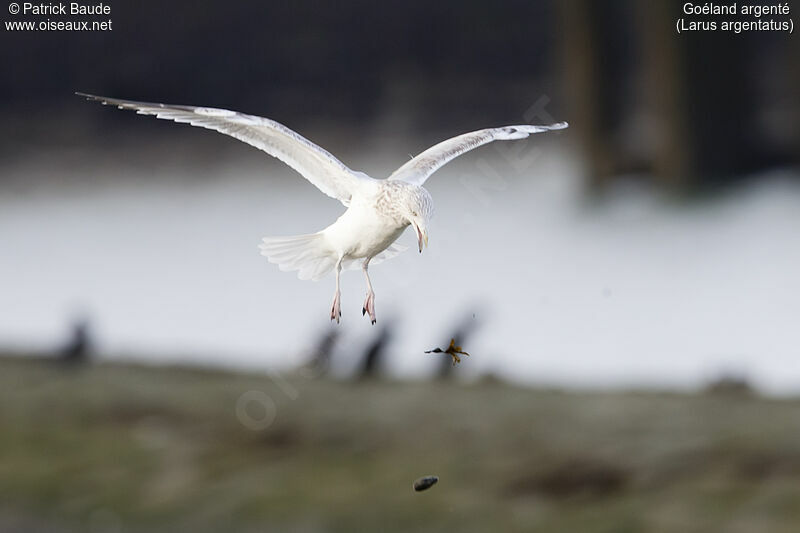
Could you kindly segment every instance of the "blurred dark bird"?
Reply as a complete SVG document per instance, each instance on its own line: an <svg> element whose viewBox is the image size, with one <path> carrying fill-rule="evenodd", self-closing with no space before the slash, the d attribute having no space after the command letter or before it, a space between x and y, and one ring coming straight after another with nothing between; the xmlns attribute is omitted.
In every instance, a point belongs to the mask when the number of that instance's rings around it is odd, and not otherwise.
<svg viewBox="0 0 800 533"><path fill-rule="evenodd" d="M425 351L425 353L446 353L452 357L453 365L461 362L459 355L469 356L470 354L462 350L462 347L455 344L455 338L450 340L450 344L447 349L443 350L438 347L428 351Z"/></svg>
<svg viewBox="0 0 800 533"><path fill-rule="evenodd" d="M464 153L492 141L521 139L535 133L566 128L566 122L544 125L521 125L484 129L458 136L437 144L404 164L386 179L374 179L362 172L353 171L328 152L281 124L269 119L222 109L131 101L77 93L91 100L144 114L217 131L247 143L281 160L298 172L325 194L340 201L347 209L334 223L317 233L284 237L265 237L260 247L262 254L284 271L297 270L299 278L317 280L332 270L336 271L336 288L329 318L338 322L341 316L340 273L343 268L361 268L365 276L367 292L361 314L369 314L372 325L376 323L375 296L368 273L368 266L392 257L406 249L394 243L409 225L416 231L420 254L428 241L428 225L433 212L433 201L427 190L422 187L429 176L446 163Z"/></svg>
<svg viewBox="0 0 800 533"><path fill-rule="evenodd" d="M340 333L332 328L321 335L317 344L310 354L309 360L301 369L306 375L316 377L321 377L327 374L330 369L332 354Z"/></svg>
<svg viewBox="0 0 800 533"><path fill-rule="evenodd" d="M369 378L374 377L386 352L386 348L390 341L392 336L392 328L389 326L384 326L374 340L368 347L365 352L363 358L363 362L359 374L359 378Z"/></svg>
<svg viewBox="0 0 800 533"><path fill-rule="evenodd" d="M90 343L90 331L88 321L84 319L76 320L72 325L70 337L64 345L59 350L58 356L60 361L72 364L84 363L89 359Z"/></svg>

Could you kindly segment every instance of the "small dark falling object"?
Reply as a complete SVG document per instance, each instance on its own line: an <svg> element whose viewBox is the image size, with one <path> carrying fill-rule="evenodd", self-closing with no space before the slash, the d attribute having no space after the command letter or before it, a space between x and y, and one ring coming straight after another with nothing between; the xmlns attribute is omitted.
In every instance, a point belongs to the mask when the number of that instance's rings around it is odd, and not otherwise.
<svg viewBox="0 0 800 533"><path fill-rule="evenodd" d="M424 491L430 488L437 483L439 479L438 476L424 476L414 481L413 485L414 491L419 492Z"/></svg>
<svg viewBox="0 0 800 533"><path fill-rule="evenodd" d="M453 365L461 362L459 355L469 356L470 354L462 350L462 347L455 344L455 338L452 338L449 346L445 351L438 347L431 350L425 351L425 353L445 353L451 356L453 360Z"/></svg>

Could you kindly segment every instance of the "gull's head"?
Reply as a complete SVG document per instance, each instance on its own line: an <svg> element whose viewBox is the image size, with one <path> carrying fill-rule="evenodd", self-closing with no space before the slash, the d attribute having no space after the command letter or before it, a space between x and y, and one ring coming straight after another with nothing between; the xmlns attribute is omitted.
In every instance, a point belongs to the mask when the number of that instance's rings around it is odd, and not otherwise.
<svg viewBox="0 0 800 533"><path fill-rule="evenodd" d="M418 241L419 250L421 254L424 247L428 245L428 230L429 222L433 214L433 202L429 193L423 187L414 187L409 189L403 208L404 215L408 222L415 231Z"/></svg>

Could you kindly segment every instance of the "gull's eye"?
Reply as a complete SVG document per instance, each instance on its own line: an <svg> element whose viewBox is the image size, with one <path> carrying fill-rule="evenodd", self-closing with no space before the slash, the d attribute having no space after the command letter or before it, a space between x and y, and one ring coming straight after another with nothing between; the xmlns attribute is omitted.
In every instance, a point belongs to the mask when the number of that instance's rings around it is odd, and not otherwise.
<svg viewBox="0 0 800 533"><path fill-rule="evenodd" d="M416 217L417 216L418 216L417 212L412 210L412 215Z"/></svg>

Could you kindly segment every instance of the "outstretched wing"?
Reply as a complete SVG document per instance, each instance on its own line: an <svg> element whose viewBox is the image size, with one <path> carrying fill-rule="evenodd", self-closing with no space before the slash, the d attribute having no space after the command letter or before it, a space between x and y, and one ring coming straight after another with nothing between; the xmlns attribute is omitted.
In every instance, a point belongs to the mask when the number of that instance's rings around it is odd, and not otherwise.
<svg viewBox="0 0 800 533"><path fill-rule="evenodd" d="M353 193L360 181L372 179L363 174L354 172L328 152L295 132L279 123L269 119L222 109L130 101L80 93L75 93L90 100L101 102L105 105L113 105L121 109L135 110L138 114L153 115L161 119L165 119L213 130L233 137L259 149L281 160L299 173L327 195L340 201L347 206Z"/></svg>
<svg viewBox="0 0 800 533"><path fill-rule="evenodd" d="M388 179L393 180L400 180L420 186L426 181L428 177L445 164L462 154L483 145L496 140L510 140L526 138L531 134L547 131L564 129L569 125L565 122L546 125L521 125L484 129L460 135L444 141L426 150L406 163L394 172Z"/></svg>

